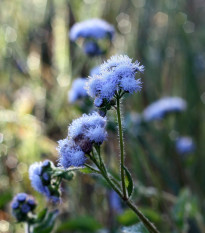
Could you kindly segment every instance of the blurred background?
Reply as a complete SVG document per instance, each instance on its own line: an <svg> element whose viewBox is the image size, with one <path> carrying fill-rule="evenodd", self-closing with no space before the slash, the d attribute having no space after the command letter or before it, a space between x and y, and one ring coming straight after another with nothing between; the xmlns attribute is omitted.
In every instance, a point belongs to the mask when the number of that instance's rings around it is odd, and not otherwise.
<svg viewBox="0 0 205 233"><path fill-rule="evenodd" d="M133 176L135 185L133 199L141 208L142 212L154 222L163 233L201 233L205 232L205 204L204 200L205 188L205 120L205 7L205 2L201 0L133 0L122 1L96 0L18 0L12 1L0 0L0 7L0 233L14 232L19 233L24 232L23 225L16 224L10 213L10 203L14 195L19 192L26 192L35 196L39 204L37 211L45 207L45 198L32 189L28 176L29 164L48 158L57 164L58 155L56 149L57 141L66 137L68 124L83 113L94 110L91 99L81 100L71 104L68 100L68 93L74 80L79 77L88 77L91 69L114 54L125 54L144 65L146 70L142 76L143 85L142 92L131 96L125 96L123 109L124 117L126 164ZM133 225L139 221L133 212L125 207L99 176L97 177L79 173L72 182L63 183L63 193L62 202L58 207L60 211L54 232L118 232L118 227ZM69 30L75 23L92 18L102 18L115 27L115 36L104 56L88 57L78 44L69 41ZM187 104L186 110L179 114L171 114L159 121L141 123L140 118L142 112L150 104L165 96L177 96L183 98ZM119 151L115 114L112 110L108 115L109 122L108 127L109 138L104 145L104 159L114 175L119 167ZM191 137L195 146L190 153L178 153L175 145L176 139L181 136ZM55 208L48 203L49 208Z"/></svg>

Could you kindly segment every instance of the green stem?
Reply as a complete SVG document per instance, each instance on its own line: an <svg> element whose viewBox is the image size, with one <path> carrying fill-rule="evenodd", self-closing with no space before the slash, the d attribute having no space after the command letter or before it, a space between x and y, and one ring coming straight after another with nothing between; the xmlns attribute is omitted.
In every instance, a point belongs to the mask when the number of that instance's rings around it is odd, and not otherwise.
<svg viewBox="0 0 205 233"><path fill-rule="evenodd" d="M139 218L144 224L148 230L152 233L160 233L154 225L154 224L150 222L138 208L131 200L127 200L126 203L137 215Z"/></svg>
<svg viewBox="0 0 205 233"><path fill-rule="evenodd" d="M120 197L120 198L124 200L124 201L127 205L129 207L136 213L139 218L150 232L153 233L160 233L157 229L143 214L134 203L130 200L129 199L125 200L123 194L113 182L109 177L107 173L98 162L94 157L95 156L90 156L90 158L93 162L98 168L101 172L101 174L111 187Z"/></svg>
<svg viewBox="0 0 205 233"><path fill-rule="evenodd" d="M120 161L121 176L122 188L123 192L124 200L127 200L127 195L125 182L124 165L124 152L123 135L122 124L121 120L120 103L120 94L116 96L117 106L117 110L118 126L119 133L120 145L120 159L121 163Z"/></svg>

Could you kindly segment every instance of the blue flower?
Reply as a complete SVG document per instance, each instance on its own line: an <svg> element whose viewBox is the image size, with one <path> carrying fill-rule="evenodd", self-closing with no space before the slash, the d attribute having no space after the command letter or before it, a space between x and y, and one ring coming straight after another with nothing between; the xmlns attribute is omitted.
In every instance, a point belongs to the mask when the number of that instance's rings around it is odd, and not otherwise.
<svg viewBox="0 0 205 233"><path fill-rule="evenodd" d="M58 142L59 145L57 149L60 155L59 161L59 165L65 168L68 168L72 166L77 167L82 167L84 164L86 160L85 153L81 150L80 146L76 145L74 141L71 139L72 140L68 140L67 138L59 141Z"/></svg>
<svg viewBox="0 0 205 233"><path fill-rule="evenodd" d="M13 199L11 204L12 212L13 216L20 222L25 221L29 218L28 213L34 210L36 206L36 203L33 197L25 193L18 193Z"/></svg>
<svg viewBox="0 0 205 233"><path fill-rule="evenodd" d="M100 66L96 66L90 70L90 75L91 77L95 75L99 75L100 73Z"/></svg>
<svg viewBox="0 0 205 233"><path fill-rule="evenodd" d="M118 194L113 190L109 191L109 197L108 195L109 199L109 203L112 210L118 213L121 213L122 211L122 207L121 200Z"/></svg>
<svg viewBox="0 0 205 233"><path fill-rule="evenodd" d="M106 123L106 118L102 117L96 112L93 113L89 115L83 114L82 117L79 118L73 121L71 125L68 128L68 133L69 137L73 139L75 141L79 139L80 137L84 139L88 139L91 143L96 143L100 144L106 139L107 133L105 129Z"/></svg>
<svg viewBox="0 0 205 233"><path fill-rule="evenodd" d="M16 199L20 202L24 202L26 199L28 195L25 193L20 193L16 195Z"/></svg>
<svg viewBox="0 0 205 233"><path fill-rule="evenodd" d="M143 112L143 117L145 121L159 120L165 117L167 114L177 112L181 112L185 110L186 108L186 101L179 97L165 97L153 103L146 108Z"/></svg>
<svg viewBox="0 0 205 233"><path fill-rule="evenodd" d="M32 164L29 169L29 177L31 181L32 186L35 190L44 195L50 200L54 202L57 202L53 200L57 200L59 201L60 192L59 190L59 186L55 185L55 178L53 178L51 174L50 176L47 172L50 172L52 175L52 170L54 167L53 163L51 161L49 161L44 162L37 162Z"/></svg>
<svg viewBox="0 0 205 233"><path fill-rule="evenodd" d="M93 56L99 55L103 54L103 51L102 51L97 43L93 41L85 41L83 45L84 52L88 55L92 57Z"/></svg>
<svg viewBox="0 0 205 233"><path fill-rule="evenodd" d="M176 141L176 149L178 153L183 155L193 153L195 151L196 147L194 142L192 138L190 137L179 137Z"/></svg>
<svg viewBox="0 0 205 233"><path fill-rule="evenodd" d="M89 77L86 87L88 93L91 97L96 98L104 99L109 101L113 98L117 91L121 90L130 93L137 92L141 90L141 80L139 79L136 80L135 77L138 72L144 72L144 66L141 66L139 62L132 62L132 59L125 55L112 56L112 57L100 66L100 72L96 75Z"/></svg>
<svg viewBox="0 0 205 233"><path fill-rule="evenodd" d="M105 21L101 19L90 19L85 21L77 23L73 25L70 31L70 38L72 41L76 41L79 38L87 38L100 39L107 38L112 39L114 35L114 27Z"/></svg>
<svg viewBox="0 0 205 233"><path fill-rule="evenodd" d="M82 78L78 78L74 80L71 87L70 91L68 93L68 99L70 103L73 103L79 99L84 97L88 95L87 94L85 87L86 81L86 79Z"/></svg>
<svg viewBox="0 0 205 233"><path fill-rule="evenodd" d="M22 213L23 213L27 214L31 209L31 208L28 204L24 203L21 207L21 209Z"/></svg>

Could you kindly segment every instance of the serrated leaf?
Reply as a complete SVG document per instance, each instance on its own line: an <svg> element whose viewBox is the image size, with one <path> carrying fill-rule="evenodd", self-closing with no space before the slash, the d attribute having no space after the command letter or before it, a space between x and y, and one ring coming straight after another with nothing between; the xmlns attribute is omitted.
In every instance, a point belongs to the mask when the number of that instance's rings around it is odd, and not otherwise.
<svg viewBox="0 0 205 233"><path fill-rule="evenodd" d="M130 197L133 191L133 182L132 177L128 169L124 166L123 167L125 171L126 176L128 180L128 184L126 188L127 188L128 194L129 198Z"/></svg>
<svg viewBox="0 0 205 233"><path fill-rule="evenodd" d="M127 227L123 227L121 230L121 233L149 233L149 232L141 222L137 224L132 226Z"/></svg>

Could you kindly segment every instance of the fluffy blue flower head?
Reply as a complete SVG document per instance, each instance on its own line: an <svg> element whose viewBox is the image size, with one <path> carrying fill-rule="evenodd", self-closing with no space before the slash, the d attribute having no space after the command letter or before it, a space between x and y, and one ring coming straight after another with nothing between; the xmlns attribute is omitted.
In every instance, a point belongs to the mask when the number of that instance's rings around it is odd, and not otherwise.
<svg viewBox="0 0 205 233"><path fill-rule="evenodd" d="M19 222L27 221L28 217L29 219L28 213L33 211L35 209L36 205L35 199L31 196L25 193L18 193L13 199L11 205L12 213L13 215L17 220Z"/></svg>
<svg viewBox="0 0 205 233"><path fill-rule="evenodd" d="M170 113L181 112L185 110L186 108L186 101L179 97L165 97L153 103L146 108L143 113L143 117L145 121L159 120L163 118L168 114Z"/></svg>
<svg viewBox="0 0 205 233"><path fill-rule="evenodd" d="M90 75L91 77L95 75L99 75L100 73L100 66L96 66L90 70Z"/></svg>
<svg viewBox="0 0 205 233"><path fill-rule="evenodd" d="M136 74L144 71L144 66L141 66L139 62L132 62L132 59L125 55L117 55L112 57L101 65L99 74L89 77L86 87L89 95L93 98L97 98L103 100L110 101L118 91L122 90L121 91L129 93L137 92L141 90L141 80L136 78ZM99 103L99 101L96 102Z"/></svg>
<svg viewBox="0 0 205 233"><path fill-rule="evenodd" d="M96 112L93 113L88 115L84 114L79 118L73 121L71 125L68 128L68 136L74 140L75 142L79 140L79 141L83 141L80 138L90 141L91 143L95 143L100 144L106 139L107 133L105 129L106 123L106 118L102 117Z"/></svg>
<svg viewBox="0 0 205 233"><path fill-rule="evenodd" d="M93 18L95 19L91 19L81 22L77 23L73 25L70 31L70 38L72 41L76 41L79 38L85 38L100 39L107 38L112 39L114 35L114 27L105 21L101 19L97 19Z"/></svg>
<svg viewBox="0 0 205 233"><path fill-rule="evenodd" d="M179 154L184 155L189 154L194 152L196 148L195 144L192 138L190 137L179 137L176 141L176 149L178 153Z"/></svg>
<svg viewBox="0 0 205 233"><path fill-rule="evenodd" d="M80 147L81 146L76 145L74 141L71 139L72 140L68 140L67 138L59 141L58 142L59 145L57 149L60 155L59 161L59 165L65 168L68 168L72 166L77 167L82 167L84 164L86 160L85 154Z"/></svg>
<svg viewBox="0 0 205 233"><path fill-rule="evenodd" d="M107 133L105 129L106 123L106 118L101 117L96 111L92 114L88 115L85 114L81 117L75 120L69 125L68 130L68 138L59 141L58 143L59 145L57 149L60 155L59 161L59 165L65 168L69 168L70 166L79 167L83 167L86 160L85 154L89 154L92 149L93 144L100 144L107 138Z"/></svg>
<svg viewBox="0 0 205 233"><path fill-rule="evenodd" d="M59 186L55 185L55 179L57 178L52 177L52 175L54 167L53 163L50 161L47 160L42 163L43 162L37 162L31 165L29 169L29 177L33 188L40 193L46 196L48 200L50 200L53 202L58 202L59 200L60 193L59 188Z"/></svg>
<svg viewBox="0 0 205 233"><path fill-rule="evenodd" d="M88 95L87 94L85 87L86 81L86 79L82 78L78 78L74 80L71 87L70 91L68 93L68 99L70 103L73 103L82 98Z"/></svg>

